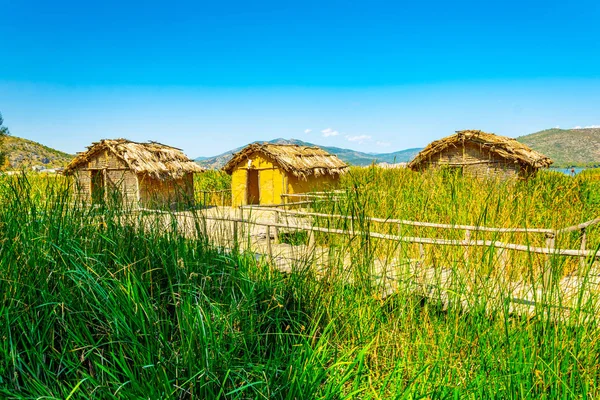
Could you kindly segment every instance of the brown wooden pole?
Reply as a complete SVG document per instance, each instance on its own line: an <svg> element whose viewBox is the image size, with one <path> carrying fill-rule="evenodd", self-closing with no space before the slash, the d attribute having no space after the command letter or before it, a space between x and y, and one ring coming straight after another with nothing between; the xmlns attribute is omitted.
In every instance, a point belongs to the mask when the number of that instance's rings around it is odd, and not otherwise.
<svg viewBox="0 0 600 400"><path fill-rule="evenodd" d="M268 225L266 227L266 232L267 248L267 252L270 258L272 258L273 257L271 239L271 227L272 226Z"/></svg>
<svg viewBox="0 0 600 400"><path fill-rule="evenodd" d="M498 257L499 259L499 264L502 270L505 270L508 266L508 252L504 249L499 249Z"/></svg>
<svg viewBox="0 0 600 400"><path fill-rule="evenodd" d="M276 226L274 226L274 243L279 243L279 228ZM279 212L277 211L275 211L275 223L278 224L279 224L280 220Z"/></svg>
<svg viewBox="0 0 600 400"><path fill-rule="evenodd" d="M107 170L105 167L103 170L103 199L105 204L107 203L108 199L108 185L107 174Z"/></svg>
<svg viewBox="0 0 600 400"><path fill-rule="evenodd" d="M401 232L402 234L402 225L400 224L398 224L398 235L397 250L397 254L398 254L397 258L400 263L403 258L402 249L403 251L402 245L402 241L399 239L402 237Z"/></svg>
<svg viewBox="0 0 600 400"><path fill-rule="evenodd" d="M238 221L234 221L233 230L233 240L234 248L237 249L238 247Z"/></svg>
<svg viewBox="0 0 600 400"><path fill-rule="evenodd" d="M546 258L546 263L543 274L543 284L545 289L549 289L552 278L552 252L555 247L556 238L554 234L547 233L546 236L546 247L549 251Z"/></svg>
<svg viewBox="0 0 600 400"><path fill-rule="evenodd" d="M310 229L309 232L309 247L310 249L314 249L315 245L315 234L313 229Z"/></svg>
<svg viewBox="0 0 600 400"><path fill-rule="evenodd" d="M466 229L465 232L465 241L464 239L465 244L464 251L463 253L465 262L468 263L469 259L469 252L471 237L471 231L468 229Z"/></svg>
<svg viewBox="0 0 600 400"><path fill-rule="evenodd" d="M587 244L586 229L585 227L581 229L581 243L580 248L582 252L586 250ZM582 268L585 267L586 262L586 258L583 254L580 259L580 264Z"/></svg>

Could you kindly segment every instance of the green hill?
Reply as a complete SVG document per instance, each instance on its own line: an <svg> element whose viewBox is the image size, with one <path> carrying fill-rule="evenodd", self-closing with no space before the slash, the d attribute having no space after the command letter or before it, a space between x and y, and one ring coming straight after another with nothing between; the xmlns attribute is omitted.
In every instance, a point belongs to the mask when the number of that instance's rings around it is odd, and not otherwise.
<svg viewBox="0 0 600 400"><path fill-rule="evenodd" d="M403 150L398 152L379 154L373 154L365 153L353 150L335 147L318 146L322 148L332 154L336 155L343 161L351 165L363 166L372 164L373 162L378 163L386 162L387 163L395 163L408 162L421 150L420 148ZM241 150L244 146L242 146L213 157L199 157L194 160L206 168L214 169L218 169L222 167L231 159L233 154ZM317 145L299 140L295 139L287 139L280 138L269 141L268 143L281 144L293 144L307 146L317 146Z"/></svg>
<svg viewBox="0 0 600 400"><path fill-rule="evenodd" d="M600 128L584 128L580 129L549 129L516 138L516 140L529 146L535 150L550 157L554 162L553 166L561 167L572 166L585 166L600 165Z"/></svg>
<svg viewBox="0 0 600 400"><path fill-rule="evenodd" d="M30 140L25 139L13 136L8 136L4 143L4 149L7 153L10 165L7 169L15 169L28 168L34 166L41 166L47 169L63 167L75 156L51 148Z"/></svg>

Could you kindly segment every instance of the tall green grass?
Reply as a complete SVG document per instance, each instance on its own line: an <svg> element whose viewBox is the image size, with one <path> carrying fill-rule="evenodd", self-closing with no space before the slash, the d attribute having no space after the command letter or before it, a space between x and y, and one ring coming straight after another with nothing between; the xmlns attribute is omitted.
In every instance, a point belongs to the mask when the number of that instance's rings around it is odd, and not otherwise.
<svg viewBox="0 0 600 400"><path fill-rule="evenodd" d="M67 181L36 181L24 176L16 178L0 177L0 348L0 395L10 398L330 398L587 398L600 396L597 360L600 333L594 319L572 318L566 324L541 313L525 319L501 310L492 315L474 306L469 312L420 298L410 291L410 282L400 282L397 293L383 300L374 295L366 280L346 280L340 270L321 280L311 269L295 269L289 274L280 273L250 253L236 254L159 225L123 224L123 210L90 208L76 202ZM349 175L343 183L349 196L329 211L353 214L356 224L368 229L367 215L457 223L552 225L559 223L581 222L596 212L592 203L561 210L559 187L574 194L582 187L554 176L499 189L445 176L426 176L365 170ZM367 278L372 263L357 253L377 254L381 245L364 237L355 240L354 275ZM491 262L481 258L471 264L473 276L488 270ZM499 200L504 192L528 202L529 207ZM542 210L547 217L526 214L528 209ZM545 207L563 211L563 217L553 216Z"/></svg>
<svg viewBox="0 0 600 400"><path fill-rule="evenodd" d="M220 170L208 170L203 173L194 175L195 201L201 206L208 206L212 205L221 206L226 206L231 205L231 176Z"/></svg>
<svg viewBox="0 0 600 400"><path fill-rule="evenodd" d="M369 217L461 225L513 228L535 228L558 229L588 221L600 216L600 183L582 176L574 179L561 173L542 171L530 180L475 179L447 171L430 172L423 174L404 169L371 168L353 168L342 178L338 192L330 194L333 200L315 202L313 209L322 213L349 216L351 220L326 217L316 219L318 225L339 229L417 237L444 238L458 240L465 239L465 231L372 222ZM543 234L529 233L498 233L477 231L472 233L471 239L491 240L540 247L546 247L546 238ZM511 273L524 275L534 266L538 275L547 261L545 256L524 253L506 252ZM455 262L465 263L464 249L428 246L426 252L430 262L451 264ZM469 268L473 268L474 259L479 259L477 268L497 267L498 250L490 248L469 248ZM342 236L321 235L321 243L360 249L359 254L366 254L365 248L356 245L356 239ZM578 249L581 245L581 233L577 231L558 235L556 239L556 247ZM389 256L398 249L398 243L372 239L369 247L378 257ZM573 258L554 259L563 274L572 273L580 266L580 260ZM587 248L593 250L600 241L600 228L595 224L587 229ZM403 250L407 258L419 258L417 246L406 246Z"/></svg>
<svg viewBox="0 0 600 400"><path fill-rule="evenodd" d="M475 179L448 171L434 171L419 173L406 169L386 169L371 167L367 168L352 168L349 173L343 176L339 188L347 193L346 202L337 202L336 207L355 208L343 211L372 216L444 223L514 227L559 227L576 224L596 217L600 210L600 203L592 197L599 187L594 180L586 179L586 173L574 178L557 172L541 171L532 179L524 180Z"/></svg>

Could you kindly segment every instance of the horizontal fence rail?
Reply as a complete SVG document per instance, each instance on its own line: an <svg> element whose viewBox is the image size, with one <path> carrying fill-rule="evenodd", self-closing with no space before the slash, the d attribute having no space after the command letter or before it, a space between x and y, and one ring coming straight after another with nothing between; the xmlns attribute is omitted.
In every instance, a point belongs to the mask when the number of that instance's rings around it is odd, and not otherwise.
<svg viewBox="0 0 600 400"><path fill-rule="evenodd" d="M446 246L462 246L493 247L497 248L538 254L575 257L600 257L599 252L595 250L577 249L563 249L554 247L554 236L550 237L546 247L532 246L515 243L508 243L491 240L471 240L467 235L464 240L422 237L415 237L373 232L328 228L310 225L291 224L278 222L263 221L240 218L209 216L196 216L185 213L174 213L163 211L141 209L140 211L174 215L186 218L198 218L202 219L260 226L265 226L270 232L270 228L279 229L288 229L305 231L312 235L316 232L331 234L351 236L367 236L372 238L409 243ZM530 232L550 234L555 234L557 230L547 229L507 228L499 228L459 225L438 224L423 222L372 218L373 221L396 223L406 222L416 226L421 226L472 231L507 232ZM317 216L331 216L328 214L286 211L284 212L290 215ZM587 227L600 222L600 218L578 225ZM271 240L270 235L267 235L267 242ZM336 217L349 217L347 216L332 215ZM278 213L283 213L283 210L277 210ZM314 237L309 241L314 242ZM269 208L268 211L276 211ZM565 232L565 228L560 232ZM577 230L573 229L568 232Z"/></svg>
<svg viewBox="0 0 600 400"><path fill-rule="evenodd" d="M445 224L393 219L387 219L372 217L365 217L364 220L373 222L404 225L410 226L429 227L434 228L458 230L480 231L510 233L515 233L519 232L524 233L537 233L554 234L557 232L553 229L539 228L501 228L477 226ZM303 216L325 217L335 219L344 219L353 220L352 216L332 214L305 212L273 209L272 211L290 215ZM257 209L261 208L255 207Z"/></svg>

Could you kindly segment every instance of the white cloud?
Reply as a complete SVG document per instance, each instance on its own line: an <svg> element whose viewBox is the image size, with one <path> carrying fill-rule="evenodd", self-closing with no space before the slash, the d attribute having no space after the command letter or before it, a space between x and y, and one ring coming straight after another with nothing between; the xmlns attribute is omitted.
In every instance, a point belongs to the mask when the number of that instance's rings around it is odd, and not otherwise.
<svg viewBox="0 0 600 400"><path fill-rule="evenodd" d="M324 137L337 136L339 135L339 132L330 128L327 128L321 131Z"/></svg>
<svg viewBox="0 0 600 400"><path fill-rule="evenodd" d="M585 129L600 128L600 125L590 125L588 126L583 126L585 127L580 126L576 126L570 129Z"/></svg>
<svg viewBox="0 0 600 400"><path fill-rule="evenodd" d="M357 135L353 136L346 136L346 139L349 141L353 142L357 142L360 144L361 144L366 141L371 139L371 136L367 135Z"/></svg>
<svg viewBox="0 0 600 400"><path fill-rule="evenodd" d="M377 141L376 144L378 146L384 147L388 147L392 145L391 144L390 142Z"/></svg>
<svg viewBox="0 0 600 400"><path fill-rule="evenodd" d="M558 125L554 127L556 128L554 129L560 129L560 126Z"/></svg>
<svg viewBox="0 0 600 400"><path fill-rule="evenodd" d="M304 132L306 134L308 134L313 131L310 129L305 129Z"/></svg>

